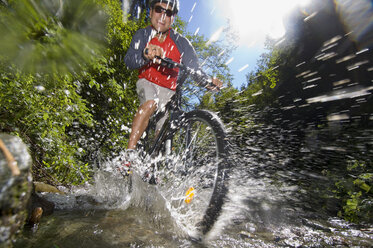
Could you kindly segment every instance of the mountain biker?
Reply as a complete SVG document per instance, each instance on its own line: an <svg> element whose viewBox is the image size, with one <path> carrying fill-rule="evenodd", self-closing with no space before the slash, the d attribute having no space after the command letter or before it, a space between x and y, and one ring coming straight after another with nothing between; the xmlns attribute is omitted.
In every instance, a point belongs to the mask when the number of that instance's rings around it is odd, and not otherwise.
<svg viewBox="0 0 373 248"><path fill-rule="evenodd" d="M177 62L182 63L191 68L197 70L201 70L196 53L191 43L184 37L171 28L174 21L179 10L179 0L150 0L150 19L151 25L145 28L138 30L133 37L129 48L125 56L124 61L129 69L139 69L139 79L136 84L140 102L140 106L133 119L132 128L127 148L127 154L135 153L137 143L145 130L153 113L157 110L161 110L170 99L175 92L179 68L170 69L160 65L161 61L156 57L167 57ZM212 78L212 82L218 89L222 86L222 82L216 78ZM131 158L126 158L125 166L129 168ZM159 129L164 120L157 124L157 129ZM126 156L131 157L131 155Z"/></svg>

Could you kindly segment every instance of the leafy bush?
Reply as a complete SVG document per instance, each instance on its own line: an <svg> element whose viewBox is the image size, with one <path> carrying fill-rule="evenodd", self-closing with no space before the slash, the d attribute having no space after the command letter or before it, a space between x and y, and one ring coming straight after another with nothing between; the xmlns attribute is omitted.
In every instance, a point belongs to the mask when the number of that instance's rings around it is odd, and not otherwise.
<svg viewBox="0 0 373 248"><path fill-rule="evenodd" d="M60 1L23 1L10 1L9 5L1 7L0 20L1 32L14 31L2 36L0 49L2 52L0 72L0 131L18 134L29 145L34 159L33 173L36 180L48 180L53 183L76 184L88 180L92 169L91 162L97 158L97 154L104 156L125 147L129 124L137 105L134 87L136 72L127 71L122 59L134 33L138 28L145 25L144 19L123 23L120 1L106 0L63 1L64 5L59 7ZM103 8L106 14L101 14ZM102 18L106 16L110 19Z"/></svg>
<svg viewBox="0 0 373 248"><path fill-rule="evenodd" d="M336 185L337 190L335 191L340 199L342 200L343 206L342 210L339 212L339 216L343 217L347 220L354 222L358 222L362 221L371 222L373 219L373 214L372 210L373 202L373 188L372 190L373 181L372 164L369 162L353 160L349 160L347 164L347 170L348 174L344 179L336 181Z"/></svg>
<svg viewBox="0 0 373 248"><path fill-rule="evenodd" d="M47 165L47 172L55 175L57 180L63 182L73 182L87 175L87 167L83 162L79 161L80 151L77 143L70 139L66 132L66 128L78 121L87 125L92 125L92 117L86 106L86 101L79 96L76 91L76 85L72 82L72 78L66 75L61 77L44 75L42 76L24 74L15 68L4 63L1 65L0 84L0 118L1 116L0 129L4 132L9 132L17 134L29 145L36 164L35 170L43 164Z"/></svg>
<svg viewBox="0 0 373 248"><path fill-rule="evenodd" d="M69 0L19 0L0 5L0 49L2 56L0 60L0 131L17 134L29 145L34 159L33 173L36 180L46 180L56 184L78 184L89 180L95 162L108 159L116 155L126 147L133 116L138 106L138 101L136 91L137 71L126 69L123 59L135 32L148 24L146 16L147 12L143 11L139 19L131 18L124 18L120 0L85 0L81 1ZM219 51L217 44L207 47L204 37L195 37L194 43L202 55L207 48L216 57ZM222 68L223 73L215 73L220 77L232 78L223 62L213 68ZM186 23L177 18L176 26L182 33Z"/></svg>

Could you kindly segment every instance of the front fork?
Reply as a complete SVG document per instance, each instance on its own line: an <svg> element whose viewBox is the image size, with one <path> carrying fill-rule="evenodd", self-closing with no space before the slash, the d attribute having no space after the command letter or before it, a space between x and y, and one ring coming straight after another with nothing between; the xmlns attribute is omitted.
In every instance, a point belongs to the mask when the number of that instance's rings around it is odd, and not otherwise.
<svg viewBox="0 0 373 248"><path fill-rule="evenodd" d="M167 156L171 155L171 146L172 144L171 139L167 139L165 142L165 155Z"/></svg>
<svg viewBox="0 0 373 248"><path fill-rule="evenodd" d="M163 125L151 148L148 152L148 155L154 159L150 166L148 171L144 174L143 180L148 182L151 184L158 184L156 175L158 168L156 156L164 156L168 160L172 152L172 139L174 134L180 127L182 123L184 112L178 111L174 111L170 113L170 116Z"/></svg>
<svg viewBox="0 0 373 248"><path fill-rule="evenodd" d="M168 156L171 154L172 150L172 139L176 131L179 130L182 124L184 118L185 112L178 110L176 111L172 111L170 115L170 120L168 124L169 127L167 132L165 141L164 142L165 154L163 155Z"/></svg>

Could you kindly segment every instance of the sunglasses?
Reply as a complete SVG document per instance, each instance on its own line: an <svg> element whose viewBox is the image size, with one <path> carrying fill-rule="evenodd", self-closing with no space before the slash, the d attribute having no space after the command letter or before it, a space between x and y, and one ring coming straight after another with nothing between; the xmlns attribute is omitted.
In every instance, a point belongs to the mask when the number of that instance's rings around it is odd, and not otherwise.
<svg viewBox="0 0 373 248"><path fill-rule="evenodd" d="M154 7L155 12L158 13L165 13L166 15L166 16L170 17L174 15L174 12L171 10L170 9L166 9L158 5Z"/></svg>

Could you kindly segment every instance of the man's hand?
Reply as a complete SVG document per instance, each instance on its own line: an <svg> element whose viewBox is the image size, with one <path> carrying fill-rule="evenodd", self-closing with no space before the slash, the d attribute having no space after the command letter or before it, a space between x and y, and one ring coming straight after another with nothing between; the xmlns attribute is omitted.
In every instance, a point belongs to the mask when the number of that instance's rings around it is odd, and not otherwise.
<svg viewBox="0 0 373 248"><path fill-rule="evenodd" d="M215 90L219 91L222 87L223 85L222 81L217 78L214 78L213 76L212 81L212 85L208 85L206 88L213 91Z"/></svg>
<svg viewBox="0 0 373 248"><path fill-rule="evenodd" d="M149 60L153 61L153 63L160 64L161 62L161 60L156 58L159 57L164 57L164 52L163 48L159 47L159 46L151 44L148 44L144 51L144 57L148 59Z"/></svg>

